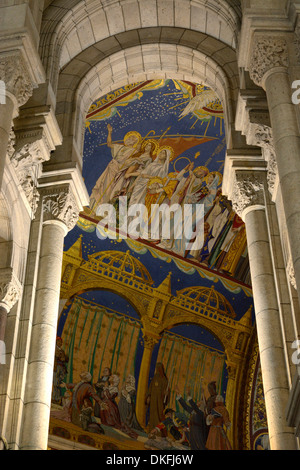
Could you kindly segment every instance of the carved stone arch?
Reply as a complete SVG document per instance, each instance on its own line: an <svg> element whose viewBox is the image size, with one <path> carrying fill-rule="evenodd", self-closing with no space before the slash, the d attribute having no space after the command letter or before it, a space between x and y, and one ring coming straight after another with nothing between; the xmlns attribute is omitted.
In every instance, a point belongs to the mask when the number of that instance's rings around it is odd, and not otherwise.
<svg viewBox="0 0 300 470"><path fill-rule="evenodd" d="M25 233L29 233L31 220L30 216L26 210L24 210L24 201L20 196L20 191L11 174L10 170L6 170L4 174L2 190L1 196L2 202L5 201L4 206L7 210L4 209L7 241L6 239L7 250L5 253L5 258L1 256L2 261L0 264L1 267L8 267L13 269L14 274L21 283L25 274L26 257L27 250L26 237ZM2 225L2 219L0 222ZM4 262L4 258L7 260Z"/></svg>
<svg viewBox="0 0 300 470"><path fill-rule="evenodd" d="M49 7L44 11L41 32L40 53L47 75L54 89L56 88L59 70L66 65L69 61L99 40L107 40L111 43L119 43L130 40L132 36L132 31L136 30L136 34L143 36L142 29L147 28L180 28L189 40L195 31L219 40L234 49L236 49L241 22L241 8L239 0L212 0L208 3L204 0L149 0L145 2L141 0L104 0L100 1L90 0L56 0L45 4ZM172 37L169 31L168 38Z"/></svg>
<svg viewBox="0 0 300 470"><path fill-rule="evenodd" d="M171 78L203 83L212 88L218 95L224 106L226 133L229 142L232 129L234 128L235 108L238 86L238 76L235 53L231 49L229 65L222 63L221 52L219 57L211 58L209 51L194 50L191 45L165 44L138 45L124 50L120 50L98 62L94 66L82 61L78 63L73 61L64 69L60 75L57 102L56 116L64 137L63 146L59 147L53 156L51 161L63 161L70 156L81 165L86 114L92 102L101 96L114 90L119 86L145 80Z"/></svg>

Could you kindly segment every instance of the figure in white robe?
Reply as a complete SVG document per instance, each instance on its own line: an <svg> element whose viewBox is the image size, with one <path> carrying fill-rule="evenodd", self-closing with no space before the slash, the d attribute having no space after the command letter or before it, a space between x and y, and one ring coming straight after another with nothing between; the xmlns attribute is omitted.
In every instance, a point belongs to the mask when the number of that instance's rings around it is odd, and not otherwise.
<svg viewBox="0 0 300 470"><path fill-rule="evenodd" d="M109 203L115 192L115 178L122 168L126 161L140 150L140 146L141 136L137 133L131 132L124 137L124 145L112 143L112 126L108 124L108 137L107 144L110 149L111 147L112 159L98 180L92 192L90 199L90 208L91 212L96 214L97 208L100 204L104 204Z"/></svg>
<svg viewBox="0 0 300 470"><path fill-rule="evenodd" d="M149 221L147 212L145 202L146 204L146 197L149 180L155 177L163 179L167 177L169 170L170 158L172 153L170 149L166 148L161 148L156 159L151 163L140 173L133 173L129 176L138 176L134 183L131 196L129 202L129 208L133 209L132 206L143 205L144 207L144 212L142 215L142 220L139 233L141 238L145 238L148 239L149 233ZM129 217L129 224L133 221L132 217Z"/></svg>
<svg viewBox="0 0 300 470"><path fill-rule="evenodd" d="M151 163L140 173L132 173L131 176L137 176L137 179L135 181L130 199L130 206L136 204L145 204L145 202L147 191L147 185L150 179L154 177L158 177L162 179L167 177L169 170L171 151L168 149L161 149L156 159Z"/></svg>
<svg viewBox="0 0 300 470"><path fill-rule="evenodd" d="M113 194L110 195L112 199L117 197L121 195L128 196L136 177L132 176L134 173L143 171L149 164L153 162L155 150L157 149L157 145L152 141L145 141L142 147L140 152L134 154L127 159L118 172L115 177L113 188Z"/></svg>

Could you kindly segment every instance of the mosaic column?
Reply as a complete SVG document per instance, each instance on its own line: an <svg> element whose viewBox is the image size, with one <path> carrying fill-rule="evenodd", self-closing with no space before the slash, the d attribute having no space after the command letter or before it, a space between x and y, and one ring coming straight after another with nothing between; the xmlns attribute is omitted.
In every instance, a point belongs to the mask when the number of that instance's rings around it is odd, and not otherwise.
<svg viewBox="0 0 300 470"><path fill-rule="evenodd" d="M265 207L265 192L268 191L265 171L236 170L232 196L233 206L238 215L244 220L246 227L249 257L255 312L261 366L267 415L269 432L270 445L272 450L296 450L296 444L293 430L286 425L285 412L289 396L289 389L284 352L281 324L274 277Z"/></svg>
<svg viewBox="0 0 300 470"><path fill-rule="evenodd" d="M47 450L54 362L59 303L64 237L75 225L78 219L79 210L68 184L57 188L44 188L41 192L41 201L43 212L43 223L38 276L35 305L33 319L26 387L21 444L21 450Z"/></svg>
<svg viewBox="0 0 300 470"><path fill-rule="evenodd" d="M146 400L148 391L149 383L149 378L151 362L154 346L159 342L160 338L152 334L146 333L144 331L143 341L144 339L144 350L141 363L139 377L137 392L136 413L137 419L140 425L144 428L146 427L146 417L147 407Z"/></svg>

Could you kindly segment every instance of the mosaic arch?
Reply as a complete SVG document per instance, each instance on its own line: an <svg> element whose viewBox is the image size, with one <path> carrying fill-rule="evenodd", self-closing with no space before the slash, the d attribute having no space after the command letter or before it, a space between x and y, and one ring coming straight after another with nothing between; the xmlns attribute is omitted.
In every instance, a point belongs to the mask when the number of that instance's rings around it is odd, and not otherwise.
<svg viewBox="0 0 300 470"><path fill-rule="evenodd" d="M244 397L243 380L253 329L253 301L250 280L245 226L222 193L222 182L226 148L224 117L222 104L216 94L207 86L179 80L150 80L124 86L96 100L89 109L86 121L83 174L91 202L81 214L77 226L66 238L61 293L61 312L59 321L50 428L51 434L101 449L192 448L188 424L190 413L179 399L179 394L186 402L191 396L195 403L207 410L214 394L222 395L229 413L228 444L232 449L240 447L242 438L239 434L241 416L237 404ZM132 203L165 205L202 202L204 209L204 242L197 250L191 250L185 239L178 242L174 237L154 239L150 237L124 238L118 228L110 238L98 212L102 204L111 204L120 217L120 197L125 198L129 208ZM258 371L251 375L251 383L259 383ZM84 399L78 395L83 383L86 389ZM204 426L205 442L209 437L210 427Z"/></svg>

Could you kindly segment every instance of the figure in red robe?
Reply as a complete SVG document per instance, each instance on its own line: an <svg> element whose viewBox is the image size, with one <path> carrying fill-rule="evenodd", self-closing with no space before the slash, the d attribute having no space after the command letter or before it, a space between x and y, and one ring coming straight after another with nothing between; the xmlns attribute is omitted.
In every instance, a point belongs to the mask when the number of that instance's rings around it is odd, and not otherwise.
<svg viewBox="0 0 300 470"><path fill-rule="evenodd" d="M222 396L218 395L215 400L215 405L208 416L206 421L210 428L208 438L206 444L206 448L209 450L232 450L231 445L227 436L226 432L230 427L231 425L229 417L229 413L224 404L224 400Z"/></svg>

